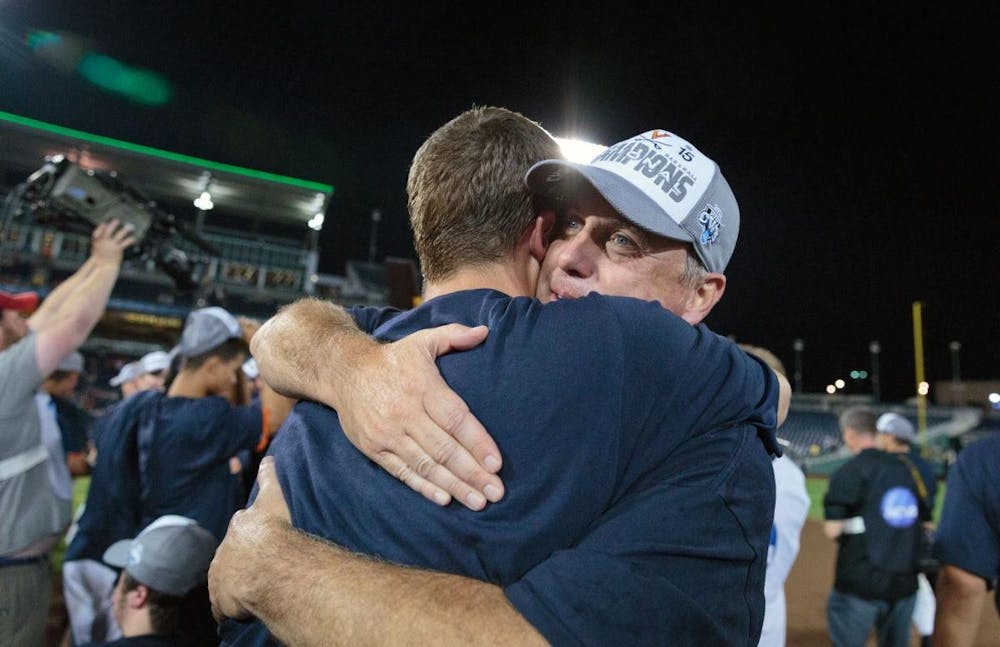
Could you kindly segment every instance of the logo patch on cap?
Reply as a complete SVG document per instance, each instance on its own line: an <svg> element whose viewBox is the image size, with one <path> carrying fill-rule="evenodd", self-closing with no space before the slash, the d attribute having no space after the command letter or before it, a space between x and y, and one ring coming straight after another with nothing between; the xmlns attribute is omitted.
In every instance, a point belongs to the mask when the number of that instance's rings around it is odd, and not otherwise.
<svg viewBox="0 0 1000 647"><path fill-rule="evenodd" d="M722 210L718 205L706 204L698 215L698 222L702 227L702 231L699 240L700 244L705 245L709 245L715 243L723 225L721 221L722 215Z"/></svg>

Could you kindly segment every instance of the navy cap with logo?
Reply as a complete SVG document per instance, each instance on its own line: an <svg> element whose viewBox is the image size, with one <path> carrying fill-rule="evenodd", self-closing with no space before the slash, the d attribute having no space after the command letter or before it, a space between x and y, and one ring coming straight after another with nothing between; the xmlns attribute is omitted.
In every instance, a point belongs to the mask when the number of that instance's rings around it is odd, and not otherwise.
<svg viewBox="0 0 1000 647"><path fill-rule="evenodd" d="M710 272L723 273L736 247L740 219L738 205L732 191L716 163L704 155L683 138L664 130L651 130L608 147L587 164L552 159L538 162L529 169L525 180L534 194L565 199L573 198L582 179L590 184L620 215L652 233L691 244L702 265Z"/></svg>
<svg viewBox="0 0 1000 647"><path fill-rule="evenodd" d="M137 581L162 593L174 596L183 596L204 581L217 546L214 536L192 519L176 515L164 515L153 522L132 539L121 540L111 545L102 556L107 564L124 569Z"/></svg>

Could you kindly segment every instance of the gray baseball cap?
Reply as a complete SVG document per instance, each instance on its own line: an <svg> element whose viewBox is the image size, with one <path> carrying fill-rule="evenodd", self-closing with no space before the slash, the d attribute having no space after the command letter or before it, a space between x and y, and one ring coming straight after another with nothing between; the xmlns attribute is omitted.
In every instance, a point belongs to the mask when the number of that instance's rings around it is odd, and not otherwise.
<svg viewBox="0 0 1000 647"><path fill-rule="evenodd" d="M109 385L113 387L117 387L138 377L142 374L142 368L138 362L131 362L122 366L118 374L109 380Z"/></svg>
<svg viewBox="0 0 1000 647"><path fill-rule="evenodd" d="M103 554L103 559L107 564L125 569L137 581L159 592L174 596L182 596L205 581L207 572L216 550L217 544L215 537L192 519L176 515L164 515L153 522L132 539L121 540L111 545Z"/></svg>
<svg viewBox="0 0 1000 647"><path fill-rule="evenodd" d="M199 309L190 312L187 317L180 342L173 350L173 354L180 354L186 357L194 357L212 350L231 338L242 338L243 332L238 322L232 314L220 307L213 306Z"/></svg>
<svg viewBox="0 0 1000 647"><path fill-rule="evenodd" d="M651 130L608 147L587 164L554 159L538 162L529 169L525 181L534 194L558 198L572 198L582 178L594 187L620 215L652 233L691 244L704 267L711 272L723 273L735 249L739 231L739 209L734 195L717 164L681 137L664 130Z"/></svg>
<svg viewBox="0 0 1000 647"><path fill-rule="evenodd" d="M876 430L880 433L889 434L907 442L911 442L916 439L916 433L914 425L907 418L895 413L884 413L876 420Z"/></svg>
<svg viewBox="0 0 1000 647"><path fill-rule="evenodd" d="M138 361L141 367L143 373L155 373L169 368L171 360L169 353L162 351L153 351L142 356Z"/></svg>
<svg viewBox="0 0 1000 647"><path fill-rule="evenodd" d="M84 358L81 353L74 351L69 355L62 359L58 365L56 370L67 372L71 372L82 373L84 366Z"/></svg>

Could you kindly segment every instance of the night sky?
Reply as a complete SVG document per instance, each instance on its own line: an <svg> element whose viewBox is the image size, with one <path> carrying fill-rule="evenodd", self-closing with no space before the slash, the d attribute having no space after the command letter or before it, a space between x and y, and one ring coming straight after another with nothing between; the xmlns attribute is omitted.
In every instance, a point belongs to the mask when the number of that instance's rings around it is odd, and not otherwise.
<svg viewBox="0 0 1000 647"><path fill-rule="evenodd" d="M792 371L794 338L804 339L804 386L814 392L853 369L868 369L868 341L881 341L882 394L889 401L914 393L911 303L922 300L928 380L951 379L950 340L961 341L961 374L968 379L1000 378L1000 321L998 188L1000 116L996 2L947 3L925 9L769 4L766 9L734 3L658 4L656 11L588 10L583 3L560 3L546 7L505 3L439 3L400 11L365 3L330 9L331 3L281 3L251 10L246 2L38 2L0 0L0 110L172 151L331 184L336 188L322 233L321 270L342 273L345 259L367 259L371 211L382 210L377 256L414 257L406 219L404 187L408 163L425 136L471 105L499 105L522 112L555 134L610 144L651 128L672 129L718 162L741 204L742 227L724 299L707 321L715 331L773 349ZM87 48L165 76L174 88L170 102L158 107L138 105L46 64L27 47L25 37L35 29L78 36Z"/></svg>

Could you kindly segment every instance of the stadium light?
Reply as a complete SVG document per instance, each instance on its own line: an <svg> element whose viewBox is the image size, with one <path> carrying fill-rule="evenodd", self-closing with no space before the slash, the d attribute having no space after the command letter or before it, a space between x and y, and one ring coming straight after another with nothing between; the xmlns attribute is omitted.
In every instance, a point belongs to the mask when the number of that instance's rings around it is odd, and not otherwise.
<svg viewBox="0 0 1000 647"><path fill-rule="evenodd" d="M563 155L568 161L583 163L589 162L607 147L606 146L582 140L571 138L553 137L559 145Z"/></svg>
<svg viewBox="0 0 1000 647"><path fill-rule="evenodd" d="M836 393L837 389L836 385L830 384L825 388L827 393L832 395Z"/></svg>
<svg viewBox="0 0 1000 647"><path fill-rule="evenodd" d="M210 194L208 191L203 191L198 198L193 201L194 206L200 210L205 211L213 209L214 203Z"/></svg>
<svg viewBox="0 0 1000 647"><path fill-rule="evenodd" d="M837 379L834 383L834 384L837 389L841 389L845 388L846 384L844 380L842 379Z"/></svg>

